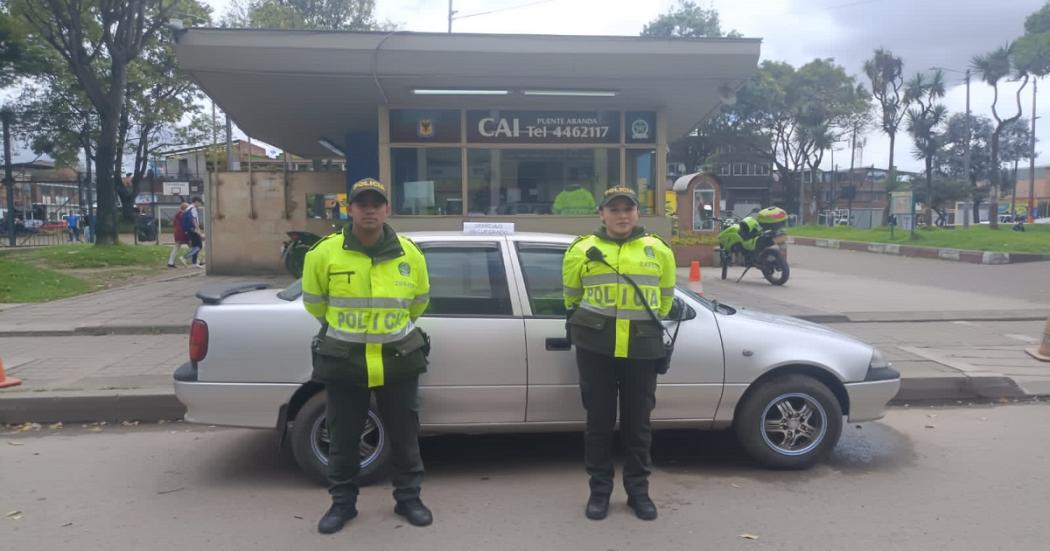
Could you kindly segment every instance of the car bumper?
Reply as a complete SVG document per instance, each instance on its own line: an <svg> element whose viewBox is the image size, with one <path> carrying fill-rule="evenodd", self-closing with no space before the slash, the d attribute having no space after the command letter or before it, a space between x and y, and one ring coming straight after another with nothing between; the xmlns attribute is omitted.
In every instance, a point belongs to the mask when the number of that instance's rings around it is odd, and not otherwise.
<svg viewBox="0 0 1050 551"><path fill-rule="evenodd" d="M849 422L857 422L877 420L885 415L887 403L895 397L900 389L901 383L899 372L891 368L880 368L876 369L870 369L864 382L848 383L844 385L849 398Z"/></svg>
<svg viewBox="0 0 1050 551"><path fill-rule="evenodd" d="M185 421L194 423L255 428L276 428L281 406L287 404L300 385L295 383L286 384L264 383L234 383L202 382L198 381L196 368L189 362L179 367L174 374L174 386L176 397L186 408Z"/></svg>

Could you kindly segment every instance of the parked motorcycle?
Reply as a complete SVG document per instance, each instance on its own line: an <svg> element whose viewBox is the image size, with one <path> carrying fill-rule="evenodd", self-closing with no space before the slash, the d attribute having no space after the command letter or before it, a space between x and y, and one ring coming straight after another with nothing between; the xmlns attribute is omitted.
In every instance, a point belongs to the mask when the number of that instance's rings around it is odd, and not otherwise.
<svg viewBox="0 0 1050 551"><path fill-rule="evenodd" d="M748 217L741 221L734 218L716 219L720 224L722 229L718 236L719 242L718 252L721 266L721 279L727 279L729 265L742 265L745 269L737 280L738 283L751 268L757 267L769 283L778 286L785 284L790 276L790 269L786 259L786 246L787 236L783 228L787 218L785 211L774 206L760 211L753 217ZM745 240L741 226L746 224L755 233Z"/></svg>
<svg viewBox="0 0 1050 551"><path fill-rule="evenodd" d="M282 260L287 271L296 278L302 277L305 259L305 255L314 244L323 237L304 231L290 231L285 233L287 233L289 240L283 242L281 254Z"/></svg>

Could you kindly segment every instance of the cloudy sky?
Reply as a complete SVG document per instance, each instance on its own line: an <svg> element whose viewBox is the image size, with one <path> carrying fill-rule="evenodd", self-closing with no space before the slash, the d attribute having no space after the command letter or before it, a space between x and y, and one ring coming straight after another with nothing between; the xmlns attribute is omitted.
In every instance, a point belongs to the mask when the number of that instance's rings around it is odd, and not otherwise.
<svg viewBox="0 0 1050 551"><path fill-rule="evenodd" d="M1042 0L798 0L700 0L699 4L715 8L720 13L724 29L735 29L747 37L763 38L762 59L787 61L797 66L816 58L831 57L860 79L862 63L878 47L887 47L903 59L908 75L937 66L959 70L945 75L952 86L944 102L951 112L965 112L965 95L961 74L975 54L985 53L1021 35L1025 17L1040 7ZM670 9L678 0L454 0L454 9L464 18L453 21L454 32L608 35L638 35L645 23ZM377 0L377 18L398 23L403 30L446 32L448 0ZM861 164L886 167L889 143L883 134L870 133ZM971 108L976 114L991 114L992 89L974 79L971 89ZM918 170L922 164L912 158L910 141L898 137L896 164L903 169ZM206 0L219 16L227 10L231 0ZM1042 143L1050 143L1050 123L1043 123L1037 133ZM1031 117L1031 84L1024 94L1024 117ZM1050 147L1038 146L1040 164L1050 164ZM848 146L835 156L836 165L848 167ZM1000 114L1012 115L1017 106L1000 102ZM1050 106L1050 94L1042 94L1041 114ZM526 4L522 7L473 17L469 15Z"/></svg>

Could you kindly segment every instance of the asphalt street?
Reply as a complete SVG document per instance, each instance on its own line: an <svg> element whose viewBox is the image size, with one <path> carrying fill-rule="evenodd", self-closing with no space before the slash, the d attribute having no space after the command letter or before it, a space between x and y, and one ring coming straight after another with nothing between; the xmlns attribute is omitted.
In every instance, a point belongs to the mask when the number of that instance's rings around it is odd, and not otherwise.
<svg viewBox="0 0 1050 551"><path fill-rule="evenodd" d="M340 534L322 537L314 529L327 504L327 494L301 477L287 453L277 453L272 432L196 427L179 424L52 428L0 435L0 536L3 549L53 550L230 549L570 549L587 550L666 549L1035 550L1050 547L1050 525L1046 524L1050 450L1042 436L1050 420L1050 404L1023 404L893 408L883 421L848 426L830 461L805 472L771 472L755 466L727 435L682 431L658 433L651 493L660 507L660 518L650 524L633 518L620 495L615 495L609 519L597 522L584 519L583 506L587 493L579 434L449 436L424 439L423 453L428 468L423 497L433 507L437 521L429 528L413 528L394 515L388 486L366 487L360 499L361 515Z"/></svg>

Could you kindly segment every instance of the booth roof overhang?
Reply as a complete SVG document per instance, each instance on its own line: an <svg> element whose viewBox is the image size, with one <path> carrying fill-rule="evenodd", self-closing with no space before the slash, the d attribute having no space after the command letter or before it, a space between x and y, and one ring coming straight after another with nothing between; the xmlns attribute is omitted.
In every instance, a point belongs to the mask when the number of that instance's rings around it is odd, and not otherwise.
<svg viewBox="0 0 1050 551"><path fill-rule="evenodd" d="M732 93L757 70L761 39L722 38L708 39L659 39L636 37L303 31L193 28L181 33L175 46L179 65L246 134L304 157L331 157L331 153L318 142L322 139L341 145L348 133L378 131L378 106L471 109L562 110L665 110L669 141L686 134L718 107L722 97ZM507 95L416 95L415 89L506 90ZM525 95L523 90L590 91L615 92L605 96Z"/></svg>

